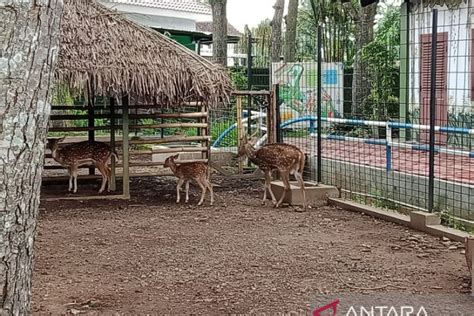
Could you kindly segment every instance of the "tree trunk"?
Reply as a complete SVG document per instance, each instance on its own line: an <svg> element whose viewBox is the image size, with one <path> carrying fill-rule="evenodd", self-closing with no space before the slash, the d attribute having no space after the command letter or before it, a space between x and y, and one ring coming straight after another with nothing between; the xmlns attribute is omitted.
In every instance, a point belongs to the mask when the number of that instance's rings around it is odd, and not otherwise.
<svg viewBox="0 0 474 316"><path fill-rule="evenodd" d="M276 62L280 61L281 54L282 48L282 24L285 0L276 0L276 4L273 7L275 11L273 19L271 23L272 28L271 37L271 61Z"/></svg>
<svg viewBox="0 0 474 316"><path fill-rule="evenodd" d="M227 66L227 25L226 8L227 0L210 0L212 11L213 22L212 31L213 57L214 61L223 65L223 66Z"/></svg>
<svg viewBox="0 0 474 316"><path fill-rule="evenodd" d="M367 97L369 96L371 88L371 75L367 70L367 66L361 60L361 51L363 47L372 41L374 37L374 27L377 3L375 3L359 9L358 19L355 24L355 43L356 53L354 59L354 66L352 88L352 115L360 115L362 111L362 106Z"/></svg>
<svg viewBox="0 0 474 316"><path fill-rule="evenodd" d="M297 26L298 6L299 0L289 0L288 9L288 14L286 18L286 22L285 45L286 49L285 50L285 62L294 62L296 53L296 36Z"/></svg>
<svg viewBox="0 0 474 316"><path fill-rule="evenodd" d="M51 96L50 88L59 47L59 30L63 4L63 0L34 0L26 1L8 0L0 3L0 49L0 89L0 224L2 229L0 233L0 285L2 289L0 315L25 315L29 313L31 296L31 280L34 260L33 255L38 209L40 201L40 192L47 125L51 108L50 104Z"/></svg>

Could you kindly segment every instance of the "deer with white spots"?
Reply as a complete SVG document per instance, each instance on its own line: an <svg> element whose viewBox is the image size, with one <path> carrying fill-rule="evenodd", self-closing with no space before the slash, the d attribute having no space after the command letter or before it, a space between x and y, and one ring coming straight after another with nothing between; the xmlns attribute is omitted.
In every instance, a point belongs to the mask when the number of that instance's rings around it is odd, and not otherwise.
<svg viewBox="0 0 474 316"><path fill-rule="evenodd" d="M289 176L293 173L300 186L303 197L303 206L306 210L305 189L303 177L303 172L305 164L305 155L299 148L293 145L281 143L267 144L256 150L253 145L248 140L246 135L244 135L239 145L237 157L247 156L251 162L258 166L265 174L264 196L261 204L265 204L268 189L274 205L278 209L290 188ZM284 192L279 201L277 201L271 187L271 177L274 170L279 171L281 177L284 185Z"/></svg>
<svg viewBox="0 0 474 316"><path fill-rule="evenodd" d="M80 166L93 164L98 168L102 176L102 182L99 193L103 192L107 183L108 183L108 191L110 191L111 171L108 165L109 158L113 155L118 161L118 155L109 145L102 142L86 141L69 144L59 148L59 143L64 140L65 136L61 138L54 138L48 139L47 148L51 149L52 158L62 166L68 169L69 179L69 186L68 191L77 192L77 181L78 169Z"/></svg>
<svg viewBox="0 0 474 316"><path fill-rule="evenodd" d="M177 191L177 198L176 202L179 203L180 201L180 190L184 182L185 184L186 196L185 203L188 203L189 199L189 183L192 179L197 183L202 190L201 198L198 205L202 205L207 191L208 189L210 192L210 205L212 206L214 202L213 190L212 185L208 177L208 173L209 169L207 164L203 162L192 162L182 163L177 165L175 161L178 158L179 154L166 158L164 165L165 167L169 167L175 176L179 178L176 189Z"/></svg>

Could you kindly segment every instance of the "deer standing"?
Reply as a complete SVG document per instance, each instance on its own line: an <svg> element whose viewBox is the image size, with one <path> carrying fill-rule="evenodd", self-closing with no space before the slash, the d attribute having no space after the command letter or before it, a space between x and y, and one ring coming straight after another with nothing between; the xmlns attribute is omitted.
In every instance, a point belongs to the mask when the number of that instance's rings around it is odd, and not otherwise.
<svg viewBox="0 0 474 316"><path fill-rule="evenodd" d="M77 192L77 179L78 167L85 165L94 164L99 170L102 176L102 183L99 192L100 194L104 191L106 183L108 182L108 191L110 190L111 172L107 162L112 155L118 160L118 156L116 152L112 150L110 146L102 142L92 142L86 141L69 144L59 149L59 143L64 140L65 136L61 138L48 139L47 147L52 151L52 158L64 167L68 169L69 179L69 186L68 191Z"/></svg>
<svg viewBox="0 0 474 316"><path fill-rule="evenodd" d="M281 204L287 193L290 190L289 175L293 173L300 186L303 197L303 206L306 210L305 190L303 176L303 171L305 164L305 157L303 152L297 147L293 145L281 143L267 144L257 150L248 140L246 135L244 135L239 145L237 157L247 156L251 162L258 166L265 174L264 196L262 202L264 205L267 197L267 188L270 193L274 206L278 208ZM271 178L273 170L278 170L281 176L284 186L284 192L279 201L277 201L271 188Z"/></svg>
<svg viewBox="0 0 474 316"><path fill-rule="evenodd" d="M177 191L177 198L176 202L179 203L180 201L180 192L181 186L185 183L186 196L185 203L189 202L189 182L193 180L201 187L202 191L201 197L198 205L202 205L205 195L208 189L210 192L210 199L211 197L210 205L213 205L214 200L212 184L208 178L208 165L203 162L195 162L183 163L178 166L175 162L179 155L179 154L166 158L164 165L165 167L169 167L175 176L179 178L176 189Z"/></svg>

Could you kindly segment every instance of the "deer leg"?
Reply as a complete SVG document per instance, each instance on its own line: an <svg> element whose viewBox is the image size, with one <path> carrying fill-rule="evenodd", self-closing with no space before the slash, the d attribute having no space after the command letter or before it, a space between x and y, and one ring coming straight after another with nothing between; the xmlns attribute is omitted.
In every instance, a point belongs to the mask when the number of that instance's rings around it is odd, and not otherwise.
<svg viewBox="0 0 474 316"><path fill-rule="evenodd" d="M73 189L73 173L71 168L69 166L68 171L69 179L69 183L68 192L71 192Z"/></svg>
<svg viewBox="0 0 474 316"><path fill-rule="evenodd" d="M102 193L105 189L106 184L107 180L107 172L104 167L103 165L97 165L98 168L101 173L102 177L102 183L100 188L99 193Z"/></svg>
<svg viewBox="0 0 474 316"><path fill-rule="evenodd" d="M288 191L290 191L289 174L287 171L284 171L280 170L281 179L282 179L284 186L284 191L280 199L275 206L277 208L280 206Z"/></svg>
<svg viewBox="0 0 474 316"><path fill-rule="evenodd" d="M268 190L272 199L273 204L276 205L277 201L275 196L271 188L271 178L272 172L270 169L269 171L265 171L265 182L264 197L262 201L262 205L264 205L266 201L266 196L267 192L266 192L268 188Z"/></svg>
<svg viewBox="0 0 474 316"><path fill-rule="evenodd" d="M77 172L78 172L76 167L74 167L73 169L72 167L72 172L74 180L74 188L73 193L76 193L77 191Z"/></svg>
<svg viewBox="0 0 474 316"><path fill-rule="evenodd" d="M181 178L178 180L177 189L176 187L177 193L177 198L176 203L179 203L180 201L180 191L182 184L183 186L184 180L185 179Z"/></svg>
<svg viewBox="0 0 474 316"><path fill-rule="evenodd" d="M189 199L189 185L190 181L188 179L185 184L186 197L185 202L186 203L188 203Z"/></svg>
<svg viewBox="0 0 474 316"><path fill-rule="evenodd" d="M213 188L212 183L208 180L206 180L207 186L209 190L210 194L210 200L211 198L210 205L212 206L214 202Z"/></svg>
<svg viewBox="0 0 474 316"><path fill-rule="evenodd" d="M303 198L303 207L306 211L306 204L305 189L304 180L302 174L301 174L297 171L294 172L295 177L298 182L299 183Z"/></svg>
<svg viewBox="0 0 474 316"><path fill-rule="evenodd" d="M200 187L201 187L202 191L200 200L198 204L198 206L202 205L207 189L206 190L206 185L204 185L202 179L198 181L197 182Z"/></svg>
<svg viewBox="0 0 474 316"><path fill-rule="evenodd" d="M105 164L105 168L107 180L107 192L110 192L111 180L111 172L110 168L106 165Z"/></svg>

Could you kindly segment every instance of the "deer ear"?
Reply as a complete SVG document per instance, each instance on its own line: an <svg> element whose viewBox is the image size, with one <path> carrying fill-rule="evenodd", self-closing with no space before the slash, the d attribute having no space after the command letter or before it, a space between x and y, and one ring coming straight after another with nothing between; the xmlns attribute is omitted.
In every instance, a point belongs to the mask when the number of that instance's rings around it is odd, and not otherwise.
<svg viewBox="0 0 474 316"><path fill-rule="evenodd" d="M174 159L178 159L179 155L180 154L177 154L171 157Z"/></svg>
<svg viewBox="0 0 474 316"><path fill-rule="evenodd" d="M65 140L66 136L62 136L64 137L58 138L58 142L61 142Z"/></svg>

